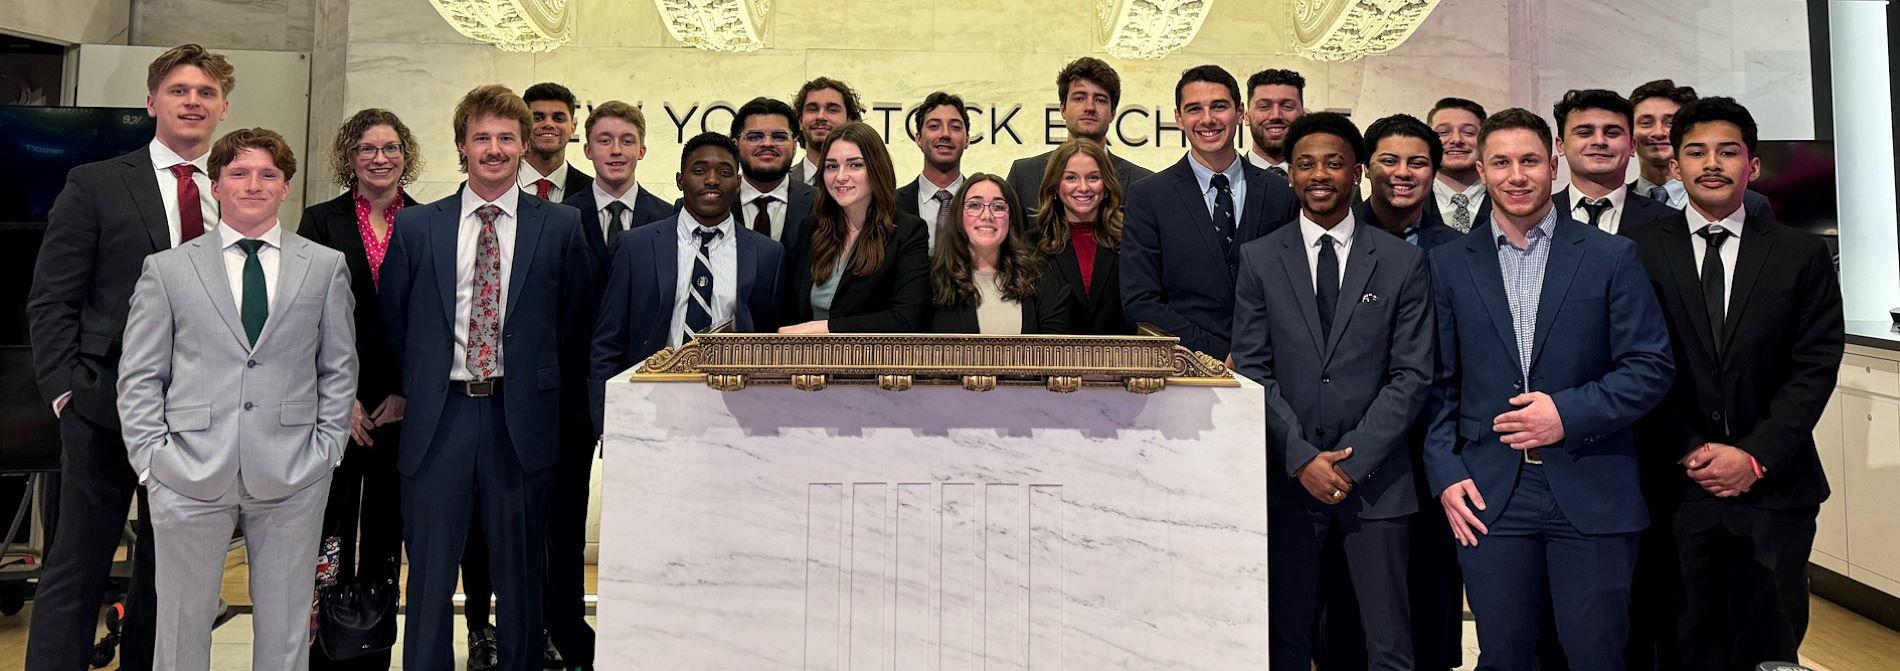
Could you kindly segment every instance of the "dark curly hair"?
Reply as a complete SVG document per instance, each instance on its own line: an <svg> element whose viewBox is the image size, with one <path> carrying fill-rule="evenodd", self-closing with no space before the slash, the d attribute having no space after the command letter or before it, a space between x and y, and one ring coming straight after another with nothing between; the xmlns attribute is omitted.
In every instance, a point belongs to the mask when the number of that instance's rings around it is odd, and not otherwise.
<svg viewBox="0 0 1900 671"><path fill-rule="evenodd" d="M1019 302L1035 295L1042 268L1040 253L1024 238L1028 224L1020 200L1001 175L977 173L968 177L948 207L954 207L946 229L938 232L940 239L933 254L931 278L934 302L940 306L974 306L981 298L973 277L974 266L969 239L963 225L965 200L973 186L983 183L995 184L1009 208L1009 227L999 251L997 284L1003 299Z"/></svg>

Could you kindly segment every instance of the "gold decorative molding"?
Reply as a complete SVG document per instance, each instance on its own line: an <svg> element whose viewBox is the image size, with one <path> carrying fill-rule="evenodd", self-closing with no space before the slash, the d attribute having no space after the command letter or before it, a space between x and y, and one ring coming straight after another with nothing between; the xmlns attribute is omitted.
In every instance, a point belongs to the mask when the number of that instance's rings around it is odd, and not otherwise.
<svg viewBox="0 0 1900 671"><path fill-rule="evenodd" d="M1438 5L1440 0L1295 0L1293 7L1295 50L1301 56L1318 61L1349 61L1389 51L1406 41Z"/></svg>
<svg viewBox="0 0 1900 671"><path fill-rule="evenodd" d="M1198 33L1214 0L1096 0L1100 42L1105 51L1116 57L1141 60L1154 60L1162 58L1190 43Z"/></svg>
<svg viewBox="0 0 1900 671"><path fill-rule="evenodd" d="M574 24L575 9L573 0L430 0L437 13L460 34L490 44L503 51L518 52L542 52L551 51L567 43Z"/></svg>
<svg viewBox="0 0 1900 671"><path fill-rule="evenodd" d="M748 52L764 48L766 19L770 9L770 0L653 0L662 21L671 37L697 49L716 52Z"/></svg>
<svg viewBox="0 0 1900 671"><path fill-rule="evenodd" d="M662 350L640 364L630 379L637 382L702 382L720 391L736 391L752 385L789 385L802 390L818 391L833 385L876 385L888 391L903 391L915 385L957 385L978 392L1002 386L1041 386L1053 392L1068 393L1087 387L1119 387L1135 393L1153 393L1172 383L1187 386L1235 386L1239 384L1220 361L1180 346L1177 338L1148 329L1135 336L1011 336L902 334L796 335L707 332L678 348Z"/></svg>

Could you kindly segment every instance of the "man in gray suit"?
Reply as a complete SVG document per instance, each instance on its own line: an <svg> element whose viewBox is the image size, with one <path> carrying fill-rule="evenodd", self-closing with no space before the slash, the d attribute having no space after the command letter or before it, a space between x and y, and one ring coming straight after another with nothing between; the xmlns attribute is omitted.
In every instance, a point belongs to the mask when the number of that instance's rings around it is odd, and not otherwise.
<svg viewBox="0 0 1900 671"><path fill-rule="evenodd" d="M1296 120L1286 134L1291 183L1302 204L1298 225L1286 225L1239 247L1232 357L1238 371L1264 386L1268 409L1270 576L1269 654L1272 668L1305 669L1312 663L1312 626L1321 597L1321 549L1329 537L1340 538L1366 637L1367 669L1413 670L1407 571L1410 515L1418 506L1407 434L1422 408L1433 376L1434 322L1430 280L1422 251L1376 227L1354 220L1349 195L1360 178L1364 139L1348 119L1335 113L1314 113Z"/></svg>
<svg viewBox="0 0 1900 671"><path fill-rule="evenodd" d="M209 669L211 633L229 539L236 524L244 530L253 600L253 669L300 671L308 666L307 640L321 525L332 470L343 458L358 371L349 273L342 254L283 231L275 219L296 169L294 156L283 136L265 129L244 129L225 136L210 150L208 167L223 223L209 234L147 258L131 299L118 385L118 412L131 466L148 489L156 539L156 586L159 598L155 669Z"/></svg>

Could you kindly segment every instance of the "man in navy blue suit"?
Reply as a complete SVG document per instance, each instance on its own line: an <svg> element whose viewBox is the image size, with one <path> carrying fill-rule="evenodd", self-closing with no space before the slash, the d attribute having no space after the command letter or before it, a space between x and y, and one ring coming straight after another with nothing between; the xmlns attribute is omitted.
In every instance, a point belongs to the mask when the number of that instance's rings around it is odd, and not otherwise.
<svg viewBox="0 0 1900 671"><path fill-rule="evenodd" d="M1182 345L1220 359L1228 357L1234 306L1235 248L1291 221L1296 216L1296 201L1286 181L1243 160L1234 147L1234 136L1241 117L1239 85L1233 76L1217 66L1203 65L1185 70L1175 87L1176 123L1191 142L1188 155L1171 167L1132 186L1127 201L1120 262L1124 312L1131 325L1148 323L1180 338Z"/></svg>
<svg viewBox="0 0 1900 671"><path fill-rule="evenodd" d="M1553 107L1557 138L1569 170L1571 184L1554 196L1559 214L1615 234L1625 235L1675 213L1668 205L1636 193L1622 181L1634 149L1630 103L1616 92L1600 89L1569 90Z"/></svg>
<svg viewBox="0 0 1900 671"><path fill-rule="evenodd" d="M1489 227L1432 251L1431 260L1438 327L1439 356L1425 459L1428 475L1456 538L1469 601L1478 625L1480 669L1534 669L1542 596L1549 593L1559 634L1572 668L1588 671L1623 669L1631 582L1639 533L1647 524L1632 425L1662 399L1674 378L1667 329L1634 243L1559 215L1549 197L1554 161L1549 126L1534 113L1512 108L1486 119L1478 137L1480 165L1493 209Z"/></svg>
<svg viewBox="0 0 1900 671"><path fill-rule="evenodd" d="M640 186L636 177L637 166L647 152L645 118L640 109L624 102L615 100L602 103L594 107L587 118L584 131L584 153L594 167L596 176L591 187L570 195L562 203L580 210L588 244L597 254L603 269L610 256L609 245L619 233L672 216L674 206Z"/></svg>
<svg viewBox="0 0 1900 671"><path fill-rule="evenodd" d="M682 345L695 333L730 320L742 332L769 331L777 326L773 312L779 298L783 247L766 236L739 225L731 211L740 188L740 150L730 138L706 132L687 141L676 180L684 196L682 209L676 216L627 233L617 243L607 279L592 345L591 375L594 388L665 347Z"/></svg>
<svg viewBox="0 0 1900 671"><path fill-rule="evenodd" d="M595 262L576 210L524 195L515 182L531 118L527 104L505 87L490 84L470 91L453 114L456 143L468 180L454 196L401 212L381 273L380 301L409 402L398 459L409 561L403 667L443 671L453 667L451 599L471 514L479 506L499 605L497 621L502 670L539 669L543 658L541 590L547 487L558 456L562 400L577 397L570 386L585 385L587 326L578 321L593 290Z"/></svg>

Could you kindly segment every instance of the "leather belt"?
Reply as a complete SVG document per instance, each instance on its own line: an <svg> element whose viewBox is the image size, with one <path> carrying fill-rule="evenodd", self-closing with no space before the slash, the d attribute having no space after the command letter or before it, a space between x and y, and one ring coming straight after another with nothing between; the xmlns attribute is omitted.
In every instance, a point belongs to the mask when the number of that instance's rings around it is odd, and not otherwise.
<svg viewBox="0 0 1900 671"><path fill-rule="evenodd" d="M485 398L500 393L502 389L502 378L492 378L487 380L473 381L463 381L451 380L449 384L452 391L473 398Z"/></svg>

